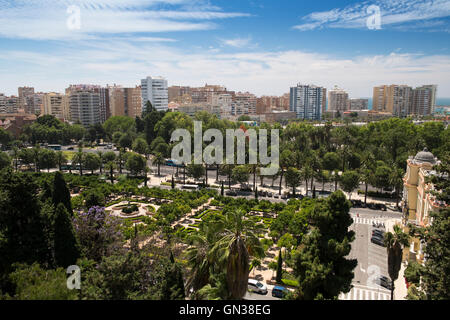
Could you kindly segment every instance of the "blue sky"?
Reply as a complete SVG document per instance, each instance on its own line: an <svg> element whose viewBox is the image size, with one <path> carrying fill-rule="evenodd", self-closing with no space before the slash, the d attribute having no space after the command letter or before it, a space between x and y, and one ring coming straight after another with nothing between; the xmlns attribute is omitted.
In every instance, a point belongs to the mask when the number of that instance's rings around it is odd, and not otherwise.
<svg viewBox="0 0 450 320"><path fill-rule="evenodd" d="M258 95L284 94L297 82L321 85L330 88L337 85L347 90L351 97L371 97L373 86L383 84L407 84L415 87L424 84L438 84L438 97L450 97L450 0L377 0L373 1L233 0L208 1L202 0L0 0L0 92L17 95L17 86L32 86L41 91L63 91L69 84L78 83L137 85L140 79L148 75L165 76L171 85L186 85L221 84L232 90L247 90ZM378 8L380 12L380 29L369 29L367 24L376 12L367 8ZM79 29L77 29L76 8L80 10Z"/></svg>

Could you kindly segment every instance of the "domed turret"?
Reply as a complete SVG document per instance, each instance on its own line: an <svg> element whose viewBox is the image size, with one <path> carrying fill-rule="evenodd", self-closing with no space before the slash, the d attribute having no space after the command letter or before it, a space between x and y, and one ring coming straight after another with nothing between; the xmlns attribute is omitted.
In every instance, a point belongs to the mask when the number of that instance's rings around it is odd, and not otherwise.
<svg viewBox="0 0 450 320"><path fill-rule="evenodd" d="M424 148L424 150L420 152L418 152L414 159L419 162L427 162L433 164L437 163L436 162L434 155L430 152L429 152L427 148Z"/></svg>

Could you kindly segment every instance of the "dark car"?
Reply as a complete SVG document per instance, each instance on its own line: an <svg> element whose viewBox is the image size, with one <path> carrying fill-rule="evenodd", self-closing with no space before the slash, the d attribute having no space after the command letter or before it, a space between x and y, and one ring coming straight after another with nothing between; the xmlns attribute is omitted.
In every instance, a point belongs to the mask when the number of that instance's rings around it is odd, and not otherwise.
<svg viewBox="0 0 450 320"><path fill-rule="evenodd" d="M273 297L282 298L289 292L285 287L276 285L278 286L274 286L274 288L272 290L272 295Z"/></svg>
<svg viewBox="0 0 450 320"><path fill-rule="evenodd" d="M237 196L237 192L232 190L230 190L225 193L227 196Z"/></svg>
<svg viewBox="0 0 450 320"><path fill-rule="evenodd" d="M372 231L372 236L377 235L381 236L382 238L384 235L384 231L376 229Z"/></svg>
<svg viewBox="0 0 450 320"><path fill-rule="evenodd" d="M385 276L380 276L379 278L375 280L376 283L385 288L389 290L393 289L392 288L392 283L390 279L389 279Z"/></svg>
<svg viewBox="0 0 450 320"><path fill-rule="evenodd" d="M371 238L371 242L373 243L384 247L385 246L384 243L383 239L379 237L375 236L372 236Z"/></svg>

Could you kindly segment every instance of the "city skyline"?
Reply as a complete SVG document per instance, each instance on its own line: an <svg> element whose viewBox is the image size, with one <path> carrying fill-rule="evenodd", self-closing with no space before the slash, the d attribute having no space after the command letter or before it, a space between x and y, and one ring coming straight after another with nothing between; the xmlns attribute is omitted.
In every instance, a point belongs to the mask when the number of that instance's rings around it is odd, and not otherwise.
<svg viewBox="0 0 450 320"><path fill-rule="evenodd" d="M51 1L16 1L2 0L0 4L2 11L0 22L4 27L0 31L0 70L9 76L0 78L1 92L7 95L15 94L18 86L34 86L39 92L62 91L70 83L120 84L131 88L149 74L163 76L172 85L202 86L206 83L221 84L234 91L249 91L259 96L281 95L298 82L332 88L337 85L347 91L351 97L372 97L372 87L384 84L405 84L416 87L429 83L438 85L437 97L450 97L450 85L447 80L450 66L450 48L445 45L450 36L448 26L450 11L450 1L341 1L339 5L331 1L308 3L293 1L196 1L87 0L60 1L56 4ZM372 4L380 9L380 29L371 29L365 24L371 15L367 10ZM67 11L71 5L80 8L80 29L69 28L74 11Z"/></svg>

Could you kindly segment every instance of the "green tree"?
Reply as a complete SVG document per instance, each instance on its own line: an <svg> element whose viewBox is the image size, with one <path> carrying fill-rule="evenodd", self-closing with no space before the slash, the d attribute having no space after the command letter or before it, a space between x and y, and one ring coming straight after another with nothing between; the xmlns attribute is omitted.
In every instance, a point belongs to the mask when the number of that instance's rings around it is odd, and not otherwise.
<svg viewBox="0 0 450 320"><path fill-rule="evenodd" d="M59 203L56 208L54 220L54 257L56 265L60 267L66 268L71 265L75 264L79 256L79 250L77 240L74 232L70 215L63 203Z"/></svg>
<svg viewBox="0 0 450 320"><path fill-rule="evenodd" d="M63 165L67 164L68 160L66 155L61 151L57 151L56 154L56 163L58 166L59 171L62 171L62 167Z"/></svg>
<svg viewBox="0 0 450 320"><path fill-rule="evenodd" d="M86 170L90 170L92 175L93 173L94 175L94 171L100 168L101 164L101 162L100 158L97 154L91 153L87 153L84 158L83 165Z"/></svg>
<svg viewBox="0 0 450 320"><path fill-rule="evenodd" d="M146 140L142 138L137 138L133 143L132 148L134 151L142 155L147 155L149 151L149 147Z"/></svg>
<svg viewBox="0 0 450 320"><path fill-rule="evenodd" d="M399 226L395 224L394 229L394 233L389 232L385 233L384 242L386 246L388 255L388 272L391 279L391 300L393 300L394 290L394 281L397 280L398 276L401 266L403 251L403 247L409 245L409 238L407 234L403 232Z"/></svg>
<svg viewBox="0 0 450 320"><path fill-rule="evenodd" d="M143 172L144 171L146 166L147 166L147 161L145 158L140 155L133 153L132 153L128 156L127 160L126 165L125 164L126 169L130 171L132 175L136 176Z"/></svg>
<svg viewBox="0 0 450 320"><path fill-rule="evenodd" d="M264 257L264 251L258 236L264 226L255 223L251 220L245 218L246 213L242 210L233 210L226 213L222 224L221 237L217 242L212 249L213 255L225 266L226 274L227 286L230 298L235 299L241 299L246 293L248 284L249 266L249 260L251 256L256 257Z"/></svg>
<svg viewBox="0 0 450 320"><path fill-rule="evenodd" d="M17 264L15 270L9 276L10 279L15 288L15 292L11 299L20 300L77 300L77 294L76 290L69 290L66 285L67 277L66 272L62 267L55 270L44 270L38 263L34 263L31 265L21 264Z"/></svg>
<svg viewBox="0 0 450 320"><path fill-rule="evenodd" d="M241 184L241 186L242 188L242 185L248 183L249 177L249 171L246 165L238 165L232 169L232 177L233 181L235 181Z"/></svg>
<svg viewBox="0 0 450 320"><path fill-rule="evenodd" d="M285 179L288 186L292 187L292 191L294 196L295 196L295 193L296 187L300 186L301 182L301 174L299 170L295 168L291 167L289 167L285 175L286 175Z"/></svg>
<svg viewBox="0 0 450 320"><path fill-rule="evenodd" d="M72 217L73 214L71 202L71 196L65 180L62 173L58 171L55 175L53 182L52 195L52 200L53 204L57 209L58 204L62 203Z"/></svg>
<svg viewBox="0 0 450 320"><path fill-rule="evenodd" d="M155 155L153 159L153 165L154 163L157 167L158 176L160 176L160 166L165 164L165 160L164 156L160 153L155 154Z"/></svg>
<svg viewBox="0 0 450 320"><path fill-rule="evenodd" d="M307 217L313 227L309 233L303 237L300 245L294 255L294 273L299 281L299 286L295 294L295 298L302 300L325 299L336 299L341 292L349 292L351 288L351 283L354 275L353 270L357 264L356 259L346 259L351 250L351 242L355 239L354 231L349 231L349 226L353 223L349 212L351 204L341 191L336 191L328 199L315 199L301 210L306 210Z"/></svg>
<svg viewBox="0 0 450 320"><path fill-rule="evenodd" d="M4 168L9 167L11 164L11 158L9 156L6 152L1 152L0 150L0 170Z"/></svg>
<svg viewBox="0 0 450 320"><path fill-rule="evenodd" d="M360 178L358 173L355 171L345 171L342 175L340 179L340 185L342 189L343 190L348 193L349 193L349 199L351 199L351 193L359 186L359 182Z"/></svg>
<svg viewBox="0 0 450 320"><path fill-rule="evenodd" d="M280 284L282 283L283 267L283 262L281 253L281 249L279 252L277 263L276 277L276 281L279 285Z"/></svg>

